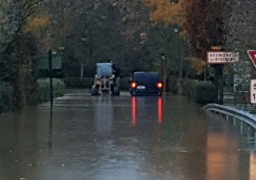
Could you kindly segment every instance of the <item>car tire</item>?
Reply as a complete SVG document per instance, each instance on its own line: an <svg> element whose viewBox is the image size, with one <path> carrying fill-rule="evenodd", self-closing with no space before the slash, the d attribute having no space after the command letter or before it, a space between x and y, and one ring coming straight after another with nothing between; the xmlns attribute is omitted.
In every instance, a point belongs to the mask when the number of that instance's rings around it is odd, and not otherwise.
<svg viewBox="0 0 256 180"><path fill-rule="evenodd" d="M130 93L132 97L136 96L136 93L131 91Z"/></svg>

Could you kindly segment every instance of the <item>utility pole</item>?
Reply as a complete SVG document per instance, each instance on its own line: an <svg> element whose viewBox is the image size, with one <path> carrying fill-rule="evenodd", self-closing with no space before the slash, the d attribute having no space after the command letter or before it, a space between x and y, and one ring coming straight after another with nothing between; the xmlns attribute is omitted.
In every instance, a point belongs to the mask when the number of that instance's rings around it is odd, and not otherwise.
<svg viewBox="0 0 256 180"><path fill-rule="evenodd" d="M164 84L163 89L163 91L166 95L166 91L167 87L166 89L167 85L167 73L166 60L166 56L162 51L161 55L162 63L163 77Z"/></svg>
<svg viewBox="0 0 256 180"><path fill-rule="evenodd" d="M167 89L167 70L166 63L166 59L164 59L164 93L166 93Z"/></svg>
<svg viewBox="0 0 256 180"><path fill-rule="evenodd" d="M214 71L214 84L216 89L215 92L215 103L218 104L223 104L223 64L215 64L213 65ZM220 46L212 46L211 49L213 51L223 51L222 47Z"/></svg>
<svg viewBox="0 0 256 180"><path fill-rule="evenodd" d="M182 92L182 88L181 83L183 76L184 61L184 44L182 41L182 45L181 48L182 46L181 51L182 49L181 54L181 58L179 70L177 83L178 89L178 94L181 94Z"/></svg>

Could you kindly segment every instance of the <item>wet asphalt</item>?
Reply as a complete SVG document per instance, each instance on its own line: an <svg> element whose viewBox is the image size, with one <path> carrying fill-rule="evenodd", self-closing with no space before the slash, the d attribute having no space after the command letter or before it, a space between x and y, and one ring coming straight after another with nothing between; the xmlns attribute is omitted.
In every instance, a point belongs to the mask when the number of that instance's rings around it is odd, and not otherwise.
<svg viewBox="0 0 256 180"><path fill-rule="evenodd" d="M91 97L87 90L73 90L68 92L62 97L55 99L52 112L48 103L37 105L18 112L8 113L0 116L0 180L256 180L256 155L255 150L251 149L243 136L238 133L237 129L232 127L229 123L215 115L208 114L197 104L183 96L170 95L159 97L132 97L126 92L122 92L119 97L105 96Z"/></svg>

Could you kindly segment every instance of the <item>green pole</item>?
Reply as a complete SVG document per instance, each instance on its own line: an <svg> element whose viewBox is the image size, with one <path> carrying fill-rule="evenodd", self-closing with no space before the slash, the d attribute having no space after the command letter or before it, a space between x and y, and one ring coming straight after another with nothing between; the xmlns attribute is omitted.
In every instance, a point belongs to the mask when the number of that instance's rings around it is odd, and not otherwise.
<svg viewBox="0 0 256 180"><path fill-rule="evenodd" d="M50 85L50 94L51 108L53 107L53 84L52 75L53 77L52 72L52 51L50 48L49 53L49 71Z"/></svg>

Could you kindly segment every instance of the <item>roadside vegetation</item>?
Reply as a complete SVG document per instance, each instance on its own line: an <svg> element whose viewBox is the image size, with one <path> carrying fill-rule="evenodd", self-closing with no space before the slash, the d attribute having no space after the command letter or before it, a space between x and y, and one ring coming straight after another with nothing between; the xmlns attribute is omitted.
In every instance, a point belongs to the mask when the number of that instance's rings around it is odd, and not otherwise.
<svg viewBox="0 0 256 180"><path fill-rule="evenodd" d="M37 103L41 103L43 102L50 101L50 80L48 79L40 79L38 80L37 97ZM64 95L65 89L65 84L62 80L58 79L53 79L53 97L59 97Z"/></svg>
<svg viewBox="0 0 256 180"><path fill-rule="evenodd" d="M166 67L170 92L177 93L182 89L184 94L194 95L185 90L195 82L208 80L213 78L213 68L206 64L206 52L213 46L222 46L224 50L240 52L240 61L249 61L246 50L255 48L255 42L251 37L255 34L256 16L255 8L256 4L254 0L241 1L235 0L221 0L217 1L207 0L126 0L122 1L112 0L97 1L93 0L76 0L24 0L20 1L6 0L0 0L0 93L0 112L4 111L21 109L29 105L47 100L47 97L41 94L38 97L38 92L47 92L37 88L43 88L44 80L40 80L40 70L39 66L43 56L52 48L62 59L62 72L60 77L67 87L88 87L90 80L94 75L96 63L113 60L121 70L122 88L127 89L126 80L134 70L146 70L157 71L162 74ZM227 84L233 84L233 67L225 64L223 76L228 80ZM162 61L161 56L163 52L166 56L166 62ZM61 95L58 90L57 95Z"/></svg>

